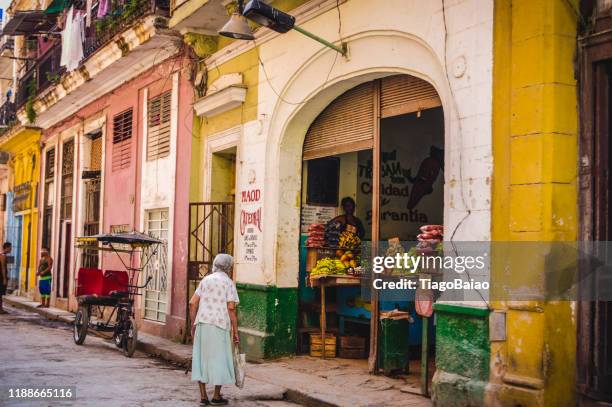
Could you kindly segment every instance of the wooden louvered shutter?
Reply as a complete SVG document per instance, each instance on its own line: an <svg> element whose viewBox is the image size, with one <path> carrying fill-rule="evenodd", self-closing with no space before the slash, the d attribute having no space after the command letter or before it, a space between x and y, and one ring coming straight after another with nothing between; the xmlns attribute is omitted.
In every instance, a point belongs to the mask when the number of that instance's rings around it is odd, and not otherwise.
<svg viewBox="0 0 612 407"><path fill-rule="evenodd" d="M435 88L427 82L421 79L407 75L396 75L381 79L381 116L382 118L410 113L418 111L441 106L441 102Z"/></svg>
<svg viewBox="0 0 612 407"><path fill-rule="evenodd" d="M113 144L112 169L117 170L129 167L131 158L131 142L133 119L133 112L131 108L114 116L113 121Z"/></svg>
<svg viewBox="0 0 612 407"><path fill-rule="evenodd" d="M102 146L102 137L98 136L91 141L90 161L89 170L101 170Z"/></svg>
<svg viewBox="0 0 612 407"><path fill-rule="evenodd" d="M171 92L169 91L157 97L150 99L148 103L148 126L147 149L147 162L168 156L170 152L170 138L171 116Z"/></svg>
<svg viewBox="0 0 612 407"><path fill-rule="evenodd" d="M53 180L55 172L55 148L52 148L47 151L46 156L45 180Z"/></svg>
<svg viewBox="0 0 612 407"><path fill-rule="evenodd" d="M311 125L306 135L303 150L303 156L304 160L368 149L372 149L375 127L375 115L374 90L376 85L372 82L368 82L351 89L340 96L324 109Z"/></svg>

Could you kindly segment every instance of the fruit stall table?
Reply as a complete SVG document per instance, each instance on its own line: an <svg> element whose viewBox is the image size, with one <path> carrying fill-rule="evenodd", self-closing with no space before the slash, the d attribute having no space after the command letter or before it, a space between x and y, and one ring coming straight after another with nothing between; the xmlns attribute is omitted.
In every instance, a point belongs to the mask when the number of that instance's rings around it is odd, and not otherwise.
<svg viewBox="0 0 612 407"><path fill-rule="evenodd" d="M316 287L319 286L321 291L321 313L320 318L321 334L321 338L323 345L322 358L325 358L326 319L326 298L325 296L326 288L330 286L353 286L361 284L361 279L358 277L347 275L318 275L314 276L311 276L309 280L312 287Z"/></svg>

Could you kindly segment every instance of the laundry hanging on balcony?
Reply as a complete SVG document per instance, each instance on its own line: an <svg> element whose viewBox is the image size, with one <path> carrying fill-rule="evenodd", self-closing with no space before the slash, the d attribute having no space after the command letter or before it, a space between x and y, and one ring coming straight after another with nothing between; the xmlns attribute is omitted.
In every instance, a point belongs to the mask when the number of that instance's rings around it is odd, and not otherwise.
<svg viewBox="0 0 612 407"><path fill-rule="evenodd" d="M98 18L102 18L106 16L109 13L111 0L100 0L98 4L97 15Z"/></svg>
<svg viewBox="0 0 612 407"><path fill-rule="evenodd" d="M85 35L83 26L84 20L82 13L74 11L74 7L71 7L68 12L64 29L62 32L62 49L60 63L61 66L65 66L68 71L72 71L78 67L80 62L84 58L83 47L84 35Z"/></svg>

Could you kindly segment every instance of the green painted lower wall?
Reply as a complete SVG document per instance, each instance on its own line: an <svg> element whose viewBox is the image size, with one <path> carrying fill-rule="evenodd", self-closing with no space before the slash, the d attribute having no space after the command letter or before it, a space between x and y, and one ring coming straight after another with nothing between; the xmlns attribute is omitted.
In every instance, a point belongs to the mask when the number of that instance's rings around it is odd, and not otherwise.
<svg viewBox="0 0 612 407"><path fill-rule="evenodd" d="M297 341L297 322L298 292L297 288L280 288L278 287L236 283L240 299L238 318L242 348L246 352L248 360L260 360L278 357L295 353Z"/></svg>
<svg viewBox="0 0 612 407"><path fill-rule="evenodd" d="M484 406L484 395L489 376L490 346L489 337L488 310L484 309L447 304L435 304L434 308L436 312L436 371L433 381L432 400L436 406L453 407L467 407Z"/></svg>

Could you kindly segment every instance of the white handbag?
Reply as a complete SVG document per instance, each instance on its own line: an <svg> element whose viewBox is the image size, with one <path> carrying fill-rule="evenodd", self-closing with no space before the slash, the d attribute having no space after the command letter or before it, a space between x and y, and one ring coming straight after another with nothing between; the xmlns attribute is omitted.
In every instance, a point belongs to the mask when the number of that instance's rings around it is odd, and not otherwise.
<svg viewBox="0 0 612 407"><path fill-rule="evenodd" d="M246 375L246 356L244 353L240 353L239 345L234 343L233 350L233 360L235 375L235 383L238 388L243 389Z"/></svg>

